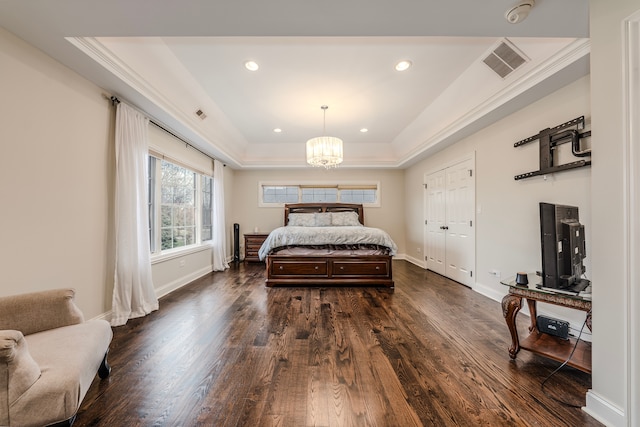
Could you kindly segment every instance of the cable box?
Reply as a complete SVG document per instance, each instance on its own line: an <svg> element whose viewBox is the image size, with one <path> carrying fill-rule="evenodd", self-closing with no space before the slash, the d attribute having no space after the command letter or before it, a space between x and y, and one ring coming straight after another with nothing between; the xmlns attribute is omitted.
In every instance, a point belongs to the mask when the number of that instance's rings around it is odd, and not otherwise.
<svg viewBox="0 0 640 427"><path fill-rule="evenodd" d="M537 320L537 327L540 332L559 337L559 338L567 340L569 333L569 322L545 316L539 315L536 320Z"/></svg>

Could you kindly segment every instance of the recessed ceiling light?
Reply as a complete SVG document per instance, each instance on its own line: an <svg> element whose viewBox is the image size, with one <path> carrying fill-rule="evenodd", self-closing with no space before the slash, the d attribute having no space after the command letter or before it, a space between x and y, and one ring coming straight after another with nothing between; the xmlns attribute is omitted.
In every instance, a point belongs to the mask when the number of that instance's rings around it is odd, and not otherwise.
<svg viewBox="0 0 640 427"><path fill-rule="evenodd" d="M273 132L277 133L281 133L282 131L283 130L279 128L275 128L274 127Z"/></svg>
<svg viewBox="0 0 640 427"><path fill-rule="evenodd" d="M411 67L412 63L411 61L407 60L402 60L396 64L395 69L398 71L404 71Z"/></svg>
<svg viewBox="0 0 640 427"><path fill-rule="evenodd" d="M361 134L362 133L364 133L368 132L368 129L367 128L364 128L360 129Z"/></svg>
<svg viewBox="0 0 640 427"><path fill-rule="evenodd" d="M245 64L244 63L246 69L250 71L256 71L259 69L259 65L254 61L246 61Z"/></svg>

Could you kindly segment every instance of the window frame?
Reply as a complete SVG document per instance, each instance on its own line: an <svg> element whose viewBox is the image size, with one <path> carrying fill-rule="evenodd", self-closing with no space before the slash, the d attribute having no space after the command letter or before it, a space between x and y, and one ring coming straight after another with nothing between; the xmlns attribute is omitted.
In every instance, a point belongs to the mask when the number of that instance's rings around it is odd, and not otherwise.
<svg viewBox="0 0 640 427"><path fill-rule="evenodd" d="M381 186L379 181L287 181L258 181L258 207L268 207L281 208L288 203L304 203L302 197L302 190L305 189L315 188L319 189L326 188L326 189L333 188L337 189L337 200L334 202L325 202L328 203L341 203L340 190L351 190L359 188L364 189L375 189L376 197L376 201L372 203L364 202L361 204L365 207L381 207ZM298 187L298 200L295 202L280 203L264 202L264 187ZM343 202L346 203L354 203L352 202Z"/></svg>
<svg viewBox="0 0 640 427"><path fill-rule="evenodd" d="M201 243L208 242L213 240L213 199L214 195L213 182L213 177L206 174L197 174L201 187L199 193L201 202L199 211L201 215L199 235ZM210 229L210 239L204 239L201 237L206 226ZM210 210L209 215L209 220L207 224L205 224L205 209L207 206ZM209 205L205 206L205 194L209 194ZM208 192L204 181L208 181Z"/></svg>
<svg viewBox="0 0 640 427"><path fill-rule="evenodd" d="M200 251L209 246L210 240L202 240L202 231L203 227L202 218L203 199L202 186L203 176L212 181L212 177L173 159L151 153L147 154L149 158L149 169L148 174L150 183L147 189L153 194L148 194L148 202L150 211L149 218L150 252L152 263ZM162 249L162 229L161 225L162 205L162 163L164 161L195 174L194 223L195 221L194 243L169 249ZM213 181L211 186L213 194ZM213 229L211 235L213 236Z"/></svg>

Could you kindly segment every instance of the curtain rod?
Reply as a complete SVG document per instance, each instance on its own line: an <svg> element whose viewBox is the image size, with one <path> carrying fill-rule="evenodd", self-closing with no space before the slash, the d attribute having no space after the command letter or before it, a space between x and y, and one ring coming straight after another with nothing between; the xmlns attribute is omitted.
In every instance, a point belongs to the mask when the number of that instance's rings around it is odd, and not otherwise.
<svg viewBox="0 0 640 427"><path fill-rule="evenodd" d="M186 144L190 148L194 149L212 160L217 160L217 159L199 149L192 144L168 129L161 124L157 122L150 118L149 117L149 122L172 136ZM115 106L121 102L116 96L112 96L108 97L107 95L102 95L106 98L111 102L112 106ZM226 164L223 164L223 167L226 167Z"/></svg>

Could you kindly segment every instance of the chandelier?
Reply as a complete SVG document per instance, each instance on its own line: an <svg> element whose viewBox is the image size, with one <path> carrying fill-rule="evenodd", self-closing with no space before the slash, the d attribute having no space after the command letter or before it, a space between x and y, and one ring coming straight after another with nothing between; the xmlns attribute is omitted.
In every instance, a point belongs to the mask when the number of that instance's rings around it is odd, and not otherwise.
<svg viewBox="0 0 640 427"><path fill-rule="evenodd" d="M320 107L323 111L323 136L313 138L308 140L306 144L307 164L314 166L321 166L327 169L334 167L343 162L343 141L337 137L325 136L326 118L326 111L329 106L324 105Z"/></svg>

